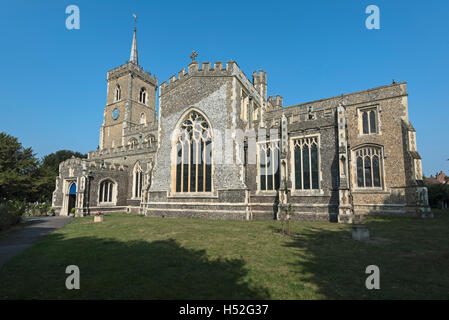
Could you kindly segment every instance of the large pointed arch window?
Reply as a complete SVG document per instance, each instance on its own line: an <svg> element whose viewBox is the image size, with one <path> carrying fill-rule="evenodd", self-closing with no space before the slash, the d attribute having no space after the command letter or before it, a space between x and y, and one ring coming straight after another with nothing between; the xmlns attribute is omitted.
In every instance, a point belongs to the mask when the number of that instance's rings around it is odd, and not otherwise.
<svg viewBox="0 0 449 320"><path fill-rule="evenodd" d="M133 197L136 198L141 198L142 192L143 176L143 172L139 163L140 162L137 162L134 167L133 174Z"/></svg>
<svg viewBox="0 0 449 320"><path fill-rule="evenodd" d="M196 111L192 111L183 120L179 129L179 134L175 144L176 152L175 188L176 192L185 193L212 192L212 178L211 174L212 166L212 134L210 126L205 117Z"/></svg>
<svg viewBox="0 0 449 320"><path fill-rule="evenodd" d="M356 158L357 187L361 188L379 188L382 186L381 165L382 165L381 148L372 146L374 147L367 147L360 149L355 152Z"/></svg>

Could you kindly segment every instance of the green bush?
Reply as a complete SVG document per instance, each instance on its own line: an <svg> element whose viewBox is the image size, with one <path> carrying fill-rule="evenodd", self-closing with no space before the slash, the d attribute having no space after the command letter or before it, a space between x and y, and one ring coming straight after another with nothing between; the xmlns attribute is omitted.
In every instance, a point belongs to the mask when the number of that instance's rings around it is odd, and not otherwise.
<svg viewBox="0 0 449 320"><path fill-rule="evenodd" d="M18 201L7 200L0 203L0 231L4 230L20 222L21 218L24 213L27 206L26 203Z"/></svg>
<svg viewBox="0 0 449 320"><path fill-rule="evenodd" d="M449 185L445 184L432 184L427 186L428 190L429 202L430 206L434 208L438 208L440 207L442 202L449 202Z"/></svg>

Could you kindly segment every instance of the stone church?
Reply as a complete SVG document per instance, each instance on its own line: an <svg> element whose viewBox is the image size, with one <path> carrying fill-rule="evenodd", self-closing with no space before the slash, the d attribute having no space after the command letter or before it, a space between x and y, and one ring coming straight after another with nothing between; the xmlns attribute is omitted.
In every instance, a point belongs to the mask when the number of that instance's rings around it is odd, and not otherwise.
<svg viewBox="0 0 449 320"><path fill-rule="evenodd" d="M52 204L57 214L81 216L98 212L126 212L155 217L180 217L226 219L273 219L278 215L280 207L291 204L293 220L318 220L348 222L367 214L390 214L404 216L431 217L427 195L422 179L421 158L417 150L415 130L409 121L407 85L404 81L366 90L285 107L281 95L267 97L267 73L261 70L255 71L250 80L234 61L209 63L196 61L196 53L192 52L190 65L158 86L158 78L139 67L136 33L134 29L130 59L123 65L108 72L106 102L97 151L89 151L87 159L72 158L60 163ZM159 110L155 107L158 96Z"/></svg>

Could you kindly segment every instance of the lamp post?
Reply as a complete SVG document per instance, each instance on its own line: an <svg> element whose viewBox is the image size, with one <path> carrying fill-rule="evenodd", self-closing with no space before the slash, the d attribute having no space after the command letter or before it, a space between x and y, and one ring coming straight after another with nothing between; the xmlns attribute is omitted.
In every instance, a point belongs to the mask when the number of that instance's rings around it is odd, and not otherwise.
<svg viewBox="0 0 449 320"><path fill-rule="evenodd" d="M247 174L248 156L247 154L248 150L248 141L246 137L243 142L243 170L245 185L247 182Z"/></svg>
<svg viewBox="0 0 449 320"><path fill-rule="evenodd" d="M89 171L88 176L88 186L87 203L87 215L91 216L90 215L90 187L91 181L93 178L94 177L92 171Z"/></svg>

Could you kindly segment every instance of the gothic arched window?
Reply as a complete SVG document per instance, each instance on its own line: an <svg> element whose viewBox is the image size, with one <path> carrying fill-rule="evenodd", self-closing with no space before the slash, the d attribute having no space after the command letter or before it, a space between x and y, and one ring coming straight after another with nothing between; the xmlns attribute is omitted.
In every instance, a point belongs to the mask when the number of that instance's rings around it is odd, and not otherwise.
<svg viewBox="0 0 449 320"><path fill-rule="evenodd" d="M110 180L105 180L100 183L99 190L99 203L113 203L114 189L115 184Z"/></svg>
<svg viewBox="0 0 449 320"><path fill-rule="evenodd" d="M260 190L265 191L275 190L279 190L280 186L280 165L279 167L280 160L279 141L272 141L270 142L263 142L258 144L259 148L259 166L260 186Z"/></svg>
<svg viewBox="0 0 449 320"><path fill-rule="evenodd" d="M139 102L143 104L146 104L146 99L147 97L146 90L145 88L141 88L139 95Z"/></svg>
<svg viewBox="0 0 449 320"><path fill-rule="evenodd" d="M143 172L139 163L140 162L137 162L134 167L133 174L133 197L136 198L141 198L142 193L143 177Z"/></svg>
<svg viewBox="0 0 449 320"><path fill-rule="evenodd" d="M115 95L115 101L119 101L121 98L121 90L120 85L118 85L116 86Z"/></svg>
<svg viewBox="0 0 449 320"><path fill-rule="evenodd" d="M132 149L137 146L138 142L136 138L131 138L130 140L129 138L128 144L131 148Z"/></svg>
<svg viewBox="0 0 449 320"><path fill-rule="evenodd" d="M360 188L364 188L381 187L381 149L377 147L366 147L355 151L356 158L357 186Z"/></svg>
<svg viewBox="0 0 449 320"><path fill-rule="evenodd" d="M147 146L153 146L151 145L155 142L155 138L154 135L150 134L148 135L144 138L144 143L147 144L149 145Z"/></svg>
<svg viewBox="0 0 449 320"><path fill-rule="evenodd" d="M175 188L176 192L192 193L199 192L211 192L212 190L212 135L210 126L206 119L198 112L192 111L185 117L180 126L177 140L175 145L176 151Z"/></svg>
<svg viewBox="0 0 449 320"><path fill-rule="evenodd" d="M294 163L295 189L298 190L319 189L319 170L318 147L318 136L307 137L294 140Z"/></svg>

